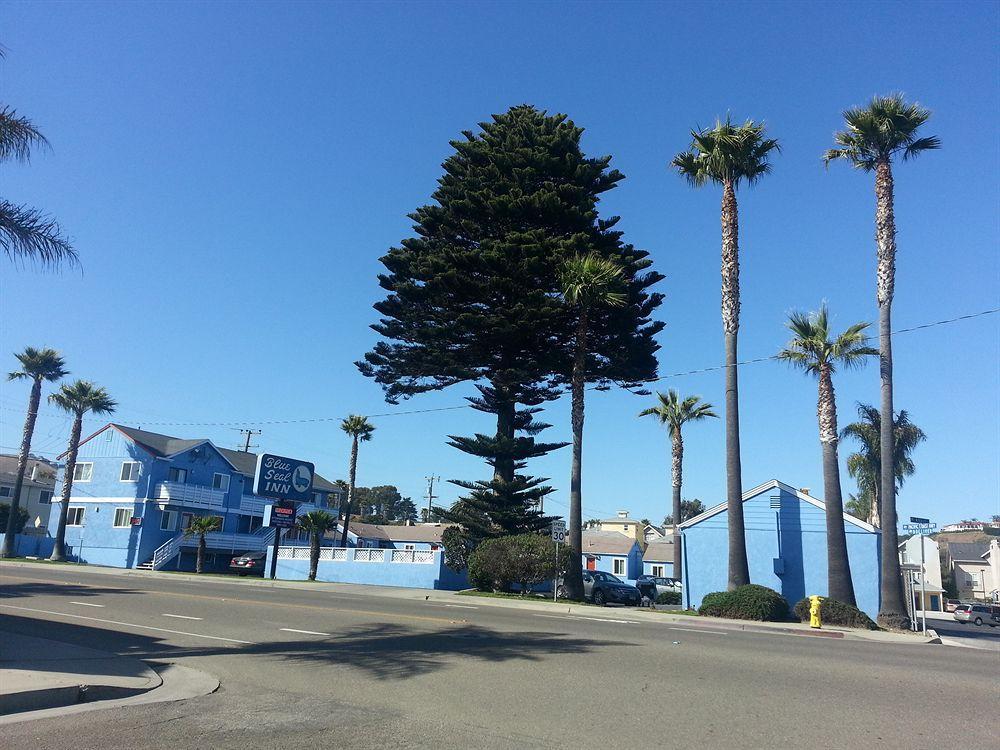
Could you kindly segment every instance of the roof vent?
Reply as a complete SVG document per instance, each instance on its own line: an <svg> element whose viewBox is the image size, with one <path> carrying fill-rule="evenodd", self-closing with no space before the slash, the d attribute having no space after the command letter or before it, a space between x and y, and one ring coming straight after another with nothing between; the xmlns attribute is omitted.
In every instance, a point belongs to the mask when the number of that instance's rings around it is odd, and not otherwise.
<svg viewBox="0 0 1000 750"><path fill-rule="evenodd" d="M621 510L617 511L617 517L620 518L624 519L629 517L629 512L626 510Z"/></svg>

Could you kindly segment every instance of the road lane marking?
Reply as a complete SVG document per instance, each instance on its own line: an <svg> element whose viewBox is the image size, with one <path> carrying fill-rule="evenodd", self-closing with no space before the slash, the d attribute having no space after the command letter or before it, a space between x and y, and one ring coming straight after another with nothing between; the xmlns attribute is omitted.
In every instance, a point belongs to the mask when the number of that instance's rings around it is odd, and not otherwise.
<svg viewBox="0 0 1000 750"><path fill-rule="evenodd" d="M278 628L282 631L303 634L330 637L330 634L327 633L289 628Z"/></svg>
<svg viewBox="0 0 1000 750"><path fill-rule="evenodd" d="M694 628L680 627L668 627L667 629L680 631L701 633L717 635L728 635L728 633L719 631L699 629Z"/></svg>
<svg viewBox="0 0 1000 750"><path fill-rule="evenodd" d="M71 601L68 603L76 605L92 607L103 608L105 605L91 603L75 601Z"/></svg>
<svg viewBox="0 0 1000 750"><path fill-rule="evenodd" d="M4 604L0 604L0 608L53 615L123 626L154 631L228 642L254 646L253 642L235 639L167 629L144 625L115 621L107 619L91 617L69 613L30 608Z"/></svg>
<svg viewBox="0 0 1000 750"><path fill-rule="evenodd" d="M594 621L615 623L624 624L641 624L637 621L613 619L584 616L561 615L536 614L533 616L555 619L570 619L582 621Z"/></svg>
<svg viewBox="0 0 1000 750"><path fill-rule="evenodd" d="M198 621L203 620L203 618L190 616L181 615L175 614L163 613L161 616L173 618L190 620L194 620Z"/></svg>
<svg viewBox="0 0 1000 750"><path fill-rule="evenodd" d="M442 604L430 603L426 606L437 607L448 607L470 609L478 609L478 606L465 605L457 604Z"/></svg>

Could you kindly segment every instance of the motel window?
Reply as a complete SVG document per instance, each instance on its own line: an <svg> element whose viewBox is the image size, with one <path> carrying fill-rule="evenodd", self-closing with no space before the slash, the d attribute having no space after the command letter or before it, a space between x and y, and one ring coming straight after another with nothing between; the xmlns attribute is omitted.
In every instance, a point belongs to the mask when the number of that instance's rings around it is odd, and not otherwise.
<svg viewBox="0 0 1000 750"><path fill-rule="evenodd" d="M138 480L140 471L140 462L123 462L121 469L120 481L125 482L135 482Z"/></svg>
<svg viewBox="0 0 1000 750"><path fill-rule="evenodd" d="M176 527L177 513L174 511L163 511L160 521L160 529L166 531L173 531Z"/></svg>
<svg viewBox="0 0 1000 750"><path fill-rule="evenodd" d="M626 558L613 558L613 574L622 576L626 575Z"/></svg>
<svg viewBox="0 0 1000 750"><path fill-rule="evenodd" d="M85 462L83 463L78 463L74 465L73 480L76 482L89 482L92 480L93 472L93 462Z"/></svg>
<svg viewBox="0 0 1000 750"><path fill-rule="evenodd" d="M12 494L12 488L7 486L2 486L4 487L0 487L0 497L10 497Z"/></svg>
<svg viewBox="0 0 1000 750"><path fill-rule="evenodd" d="M228 491L230 482L230 475L221 473L215 473L213 476L213 488L224 492Z"/></svg>
<svg viewBox="0 0 1000 750"><path fill-rule="evenodd" d="M415 545L413 544L404 544L403 549L407 551L411 551L415 550Z"/></svg>
<svg viewBox="0 0 1000 750"><path fill-rule="evenodd" d="M665 577L665 565L652 565L651 568L651 574L655 577Z"/></svg>
<svg viewBox="0 0 1000 750"><path fill-rule="evenodd" d="M123 528L131 526L130 521L132 515L132 508L116 508L115 511L113 524L114 528Z"/></svg>
<svg viewBox="0 0 1000 750"><path fill-rule="evenodd" d="M85 507L69 507L67 511L67 526L79 526L83 525L83 522Z"/></svg>
<svg viewBox="0 0 1000 750"><path fill-rule="evenodd" d="M190 527L193 517L193 513L182 513L180 517L181 521L180 528L182 531L186 531Z"/></svg>
<svg viewBox="0 0 1000 750"><path fill-rule="evenodd" d="M170 467L168 473L168 481L178 483L186 483L187 477L187 470L182 468Z"/></svg>

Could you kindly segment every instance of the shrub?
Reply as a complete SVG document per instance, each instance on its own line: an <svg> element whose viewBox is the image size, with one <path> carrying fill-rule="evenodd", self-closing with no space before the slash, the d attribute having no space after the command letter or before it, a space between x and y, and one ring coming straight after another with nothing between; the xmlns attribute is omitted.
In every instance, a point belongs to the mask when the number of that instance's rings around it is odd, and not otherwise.
<svg viewBox="0 0 1000 750"><path fill-rule="evenodd" d="M709 593L704 597L698 611L702 615L738 619L764 621L780 621L787 620L789 616L789 606L786 600L774 590L756 584L748 584L730 591Z"/></svg>
<svg viewBox="0 0 1000 750"><path fill-rule="evenodd" d="M658 595L656 599L656 604L663 605L677 605L681 604L681 593L677 591L666 591Z"/></svg>
<svg viewBox="0 0 1000 750"><path fill-rule="evenodd" d="M835 625L872 630L879 630L878 626L867 614L855 607L833 599L823 598L820 604L820 614L823 624ZM804 598L797 603L794 608L794 615L802 622L808 622L810 618L810 598Z"/></svg>
<svg viewBox="0 0 1000 750"><path fill-rule="evenodd" d="M16 515L14 529L14 533L18 534L22 532L25 525L28 520L29 514L23 507L19 506ZM10 513L10 504L0 504L0 534L5 533Z"/></svg>
<svg viewBox="0 0 1000 750"><path fill-rule="evenodd" d="M455 572L460 572L468 568L471 546L458 526L450 526L442 532L442 542L445 564Z"/></svg>
<svg viewBox="0 0 1000 750"><path fill-rule="evenodd" d="M468 568L470 582L481 591L509 591L513 583L519 584L523 593L527 593L534 585L554 578L556 573L555 546L548 537L536 534L525 534L483 540L470 555ZM562 545L559 563L561 573L570 561L568 545Z"/></svg>

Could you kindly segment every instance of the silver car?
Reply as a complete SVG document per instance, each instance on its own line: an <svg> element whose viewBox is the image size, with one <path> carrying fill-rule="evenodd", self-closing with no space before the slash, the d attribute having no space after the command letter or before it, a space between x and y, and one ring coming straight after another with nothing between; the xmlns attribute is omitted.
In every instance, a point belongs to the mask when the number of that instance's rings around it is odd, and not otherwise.
<svg viewBox="0 0 1000 750"><path fill-rule="evenodd" d="M992 627L997 627L1000 623L996 616L1000 613L1000 607L982 604L965 604L957 606L953 614L954 619L961 624L967 624L971 623L980 626L986 624Z"/></svg>

